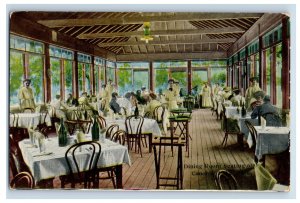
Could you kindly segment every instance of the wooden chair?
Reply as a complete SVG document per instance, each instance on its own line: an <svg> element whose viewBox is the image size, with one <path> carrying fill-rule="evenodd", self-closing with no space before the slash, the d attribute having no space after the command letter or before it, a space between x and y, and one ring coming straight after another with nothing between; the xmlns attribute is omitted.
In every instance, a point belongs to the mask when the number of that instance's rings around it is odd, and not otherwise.
<svg viewBox="0 0 300 203"><path fill-rule="evenodd" d="M73 145L66 151L65 155L65 159L67 163L69 171L69 175L62 176L60 177L61 181L61 187L64 188L66 183L71 183L71 188L75 188L76 183L77 184L82 184L83 182L83 187L86 188L92 188L91 185L93 185L93 188L97 188L99 185L99 176L98 172L97 165L101 152L101 146L98 142L92 141L85 141L87 142L83 142L77 143ZM83 172L81 168L80 170L79 163L78 152L83 151L87 152L84 150L87 150L89 155L86 156L87 169L86 167L84 171Z"/></svg>
<svg viewBox="0 0 300 203"><path fill-rule="evenodd" d="M224 109L222 112L223 124L224 137L222 142L222 146L226 147L228 138L228 135L236 135L237 137L237 142L242 148L243 140L243 135L240 131L239 127L235 121L233 120L229 120L226 116Z"/></svg>
<svg viewBox="0 0 300 203"><path fill-rule="evenodd" d="M132 149L134 145L135 152L140 152L142 158L141 138L142 140L142 127L144 122L144 118L141 116L137 116L133 115L126 118L125 123L127 137L128 149ZM136 124L133 123L136 122Z"/></svg>
<svg viewBox="0 0 300 203"><path fill-rule="evenodd" d="M117 124L113 124L107 128L105 136L106 139L110 139L111 141L112 137L112 136L115 132L119 130L119 125Z"/></svg>
<svg viewBox="0 0 300 203"><path fill-rule="evenodd" d="M106 128L107 124L105 118L99 115L97 117L97 121L99 124L99 126L102 130L102 128Z"/></svg>
<svg viewBox="0 0 300 203"><path fill-rule="evenodd" d="M112 141L115 142L116 142L122 145L125 145L126 139L126 132L123 130L116 130L118 131L114 132L111 138Z"/></svg>
<svg viewBox="0 0 300 203"><path fill-rule="evenodd" d="M33 113L35 112L35 109L33 108L24 108L23 111L23 113L30 111L28 112Z"/></svg>
<svg viewBox="0 0 300 203"><path fill-rule="evenodd" d="M252 139L252 142L253 144L251 148L253 148L255 151L257 136L257 132L256 130L250 121L246 120L245 119L245 124L249 131ZM258 163L258 161L262 162L262 165L265 166L265 155L263 155L261 160L258 160L256 156L254 154L254 159L255 163Z"/></svg>
<svg viewBox="0 0 300 203"><path fill-rule="evenodd" d="M32 175L28 172L21 172L14 176L10 183L10 187L13 189L33 189L34 187L34 181Z"/></svg>
<svg viewBox="0 0 300 203"><path fill-rule="evenodd" d="M237 190L238 188L238 184L235 178L229 171L225 170L219 170L215 175L215 181L216 185L219 190Z"/></svg>

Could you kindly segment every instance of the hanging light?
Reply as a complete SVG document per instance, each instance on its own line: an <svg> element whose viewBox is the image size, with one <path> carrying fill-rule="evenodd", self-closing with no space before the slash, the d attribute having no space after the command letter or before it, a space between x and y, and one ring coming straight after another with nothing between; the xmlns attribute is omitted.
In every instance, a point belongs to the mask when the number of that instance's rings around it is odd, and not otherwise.
<svg viewBox="0 0 300 203"><path fill-rule="evenodd" d="M143 31L144 29L144 35L141 39L141 40L146 42L147 43L152 40L153 40L153 38L150 34L150 22L144 22L144 26Z"/></svg>

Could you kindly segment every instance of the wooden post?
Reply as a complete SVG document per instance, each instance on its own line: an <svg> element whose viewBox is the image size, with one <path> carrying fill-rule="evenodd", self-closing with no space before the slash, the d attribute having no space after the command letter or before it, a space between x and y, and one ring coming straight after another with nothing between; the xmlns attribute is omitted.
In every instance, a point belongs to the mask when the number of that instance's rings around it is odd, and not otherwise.
<svg viewBox="0 0 300 203"><path fill-rule="evenodd" d="M78 81L78 57L77 57L78 55L76 50L74 53L73 73L73 78L72 82L73 88L73 95L75 98L79 98L79 94Z"/></svg>
<svg viewBox="0 0 300 203"><path fill-rule="evenodd" d="M150 77L149 81L150 79L150 83L149 86L150 84L149 90L150 88L150 91L154 92L154 76L153 72L154 72L153 66L153 62L151 60L149 63L149 73Z"/></svg>
<svg viewBox="0 0 300 203"><path fill-rule="evenodd" d="M45 58L44 63L45 61L44 68L44 98L44 102L47 103L51 101L51 81L50 74L51 76L50 62L49 45L48 43L43 44L45 45L44 48Z"/></svg>
<svg viewBox="0 0 300 203"><path fill-rule="evenodd" d="M282 109L289 109L290 107L290 74L289 47L289 39L287 35L288 29L287 25L288 21L288 17L287 16L283 16L285 17L282 20L282 78L282 91L283 89L282 96L282 100L283 104L282 105Z"/></svg>
<svg viewBox="0 0 300 203"><path fill-rule="evenodd" d="M92 54L91 58L92 62L91 61L90 75L91 81L90 79L91 91L91 96L95 94L95 73L94 68L95 66L94 61L94 57Z"/></svg>
<svg viewBox="0 0 300 203"><path fill-rule="evenodd" d="M265 78L266 68L262 68L265 66L266 59L265 56L263 52L262 45L263 47L263 40L261 35L259 38L259 79L258 83L259 81L259 85L265 92L266 90ZM264 69L264 73L263 71Z"/></svg>
<svg viewBox="0 0 300 203"><path fill-rule="evenodd" d="M186 61L188 62L188 94L191 94L192 80L192 66L191 68L192 64L191 66L191 60Z"/></svg>

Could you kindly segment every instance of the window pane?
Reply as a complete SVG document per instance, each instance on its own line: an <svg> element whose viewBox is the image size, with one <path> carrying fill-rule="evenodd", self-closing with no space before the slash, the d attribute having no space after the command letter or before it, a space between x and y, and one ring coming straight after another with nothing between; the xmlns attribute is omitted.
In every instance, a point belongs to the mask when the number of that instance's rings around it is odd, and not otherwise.
<svg viewBox="0 0 300 203"><path fill-rule="evenodd" d="M43 57L40 55L29 55L29 72L31 80L31 85L33 90L35 101L36 103L40 103L43 102L43 66L44 68L43 61Z"/></svg>
<svg viewBox="0 0 300 203"><path fill-rule="evenodd" d="M282 75L282 45L280 44L276 46L276 106L280 108L282 107L282 85L281 81Z"/></svg>
<svg viewBox="0 0 300 203"><path fill-rule="evenodd" d="M78 81L79 95L81 95L84 90L83 87L83 65L84 64L80 63L78 65Z"/></svg>
<svg viewBox="0 0 300 203"><path fill-rule="evenodd" d="M208 79L207 74L207 70L194 70L192 73L192 88L196 86L197 85L198 85L198 89L202 87L205 81L206 83Z"/></svg>
<svg viewBox="0 0 300 203"><path fill-rule="evenodd" d="M25 51L25 41L23 39L17 38L15 40L15 49L17 49Z"/></svg>
<svg viewBox="0 0 300 203"><path fill-rule="evenodd" d="M126 92L130 92L133 91L132 78L132 69L127 69L121 68L119 69L118 70L118 91L120 95L124 95Z"/></svg>
<svg viewBox="0 0 300 203"><path fill-rule="evenodd" d="M68 60L65 60L64 63L64 67L65 83L65 97L63 98L67 98L67 96L70 92L72 95L72 63L73 65L72 61Z"/></svg>
<svg viewBox="0 0 300 203"><path fill-rule="evenodd" d="M100 88L99 84L100 86L100 80L99 76L100 72L99 73L100 65L95 65L94 68L94 74L95 82L94 80L95 84L95 90L96 96L98 92L99 92Z"/></svg>
<svg viewBox="0 0 300 203"><path fill-rule="evenodd" d="M266 61L265 68L266 66L266 88L267 86L266 93L267 95L271 95L271 65L272 57L271 53L270 48L265 51Z"/></svg>
<svg viewBox="0 0 300 203"><path fill-rule="evenodd" d="M24 73L23 68L23 57L22 53L17 52L13 51L10 51L10 105L17 104L19 103L18 96L18 92L20 88L22 85L23 77Z"/></svg>
<svg viewBox="0 0 300 203"><path fill-rule="evenodd" d="M148 88L149 90L149 75L148 71L134 71L134 76L133 81L134 81L133 85L134 91L139 90L140 90L142 86L145 86L147 90Z"/></svg>
<svg viewBox="0 0 300 203"><path fill-rule="evenodd" d="M179 80L179 84L180 88L184 88L187 89L187 72L185 71L172 71L171 75L173 79L177 80L178 82Z"/></svg>
<svg viewBox="0 0 300 203"><path fill-rule="evenodd" d="M52 58L51 56L50 61L51 79L51 100L54 100L56 95L61 93L60 92L60 60L56 58Z"/></svg>
<svg viewBox="0 0 300 203"><path fill-rule="evenodd" d="M107 82L110 78L112 81L112 83L115 83L115 68L112 68L108 67L107 70Z"/></svg>
<svg viewBox="0 0 300 203"><path fill-rule="evenodd" d="M168 87L168 69L155 69L155 92L159 93L159 90L166 90Z"/></svg>
<svg viewBox="0 0 300 203"><path fill-rule="evenodd" d="M90 64L85 64L85 91L90 95L92 94L91 89L91 85L90 74L91 76L90 71Z"/></svg>
<svg viewBox="0 0 300 203"><path fill-rule="evenodd" d="M226 68L211 68L211 85L215 85L213 84L219 83L221 87L222 83L223 84L225 85L226 81Z"/></svg>

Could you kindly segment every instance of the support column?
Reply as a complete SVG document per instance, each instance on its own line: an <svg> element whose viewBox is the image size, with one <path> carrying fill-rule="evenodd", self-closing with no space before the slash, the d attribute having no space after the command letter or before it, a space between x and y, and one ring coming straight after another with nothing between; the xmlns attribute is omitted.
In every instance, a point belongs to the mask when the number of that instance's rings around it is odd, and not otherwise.
<svg viewBox="0 0 300 203"><path fill-rule="evenodd" d="M50 79L51 73L50 55L49 52L49 44L47 43L45 43L44 50L45 55L44 66L44 98L44 102L47 103L51 101L51 77Z"/></svg>
<svg viewBox="0 0 300 203"><path fill-rule="evenodd" d="M287 24L288 22L288 17L285 16L282 20L282 98L283 105L282 103L282 109L289 109L290 107L290 69L289 50L289 37L287 36L288 28Z"/></svg>
<svg viewBox="0 0 300 203"><path fill-rule="evenodd" d="M191 66L191 60L186 61L188 62L188 68L187 66L188 70L188 94L191 94L192 80L192 66L191 68L192 64Z"/></svg>
<svg viewBox="0 0 300 203"><path fill-rule="evenodd" d="M263 50L262 48L263 44L263 40L261 35L259 38L259 77L258 79L259 85L265 92L266 90L266 84L264 79L265 77L266 69L262 67L265 65L265 57L263 55ZM264 69L264 74L263 72Z"/></svg>
<svg viewBox="0 0 300 203"><path fill-rule="evenodd" d="M149 90L150 88L150 91L154 92L154 73L153 75L154 72L153 63L151 60L149 63L149 73L150 77L149 81L150 79L150 83L149 86L150 84Z"/></svg>
<svg viewBox="0 0 300 203"><path fill-rule="evenodd" d="M90 74L91 82L90 80L91 84L90 83L91 87L91 96L95 94L95 88L96 90L95 85L95 73L94 68L95 66L94 61L94 57L92 54L91 58L92 62L91 65Z"/></svg>
<svg viewBox="0 0 300 203"><path fill-rule="evenodd" d="M79 98L79 94L78 81L78 68L77 51L75 51L74 54L73 72L73 78L72 82L73 88L73 95L75 98Z"/></svg>

